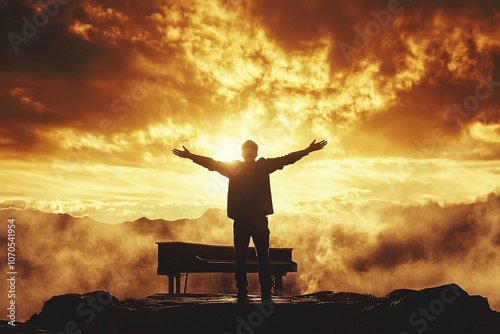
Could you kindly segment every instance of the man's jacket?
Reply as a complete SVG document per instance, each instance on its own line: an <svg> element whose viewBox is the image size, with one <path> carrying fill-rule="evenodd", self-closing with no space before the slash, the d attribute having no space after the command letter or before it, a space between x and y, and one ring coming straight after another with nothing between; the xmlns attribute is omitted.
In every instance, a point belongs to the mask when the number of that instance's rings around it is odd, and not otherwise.
<svg viewBox="0 0 500 334"><path fill-rule="evenodd" d="M286 165L292 164L308 154L305 150L291 153L282 157L272 158L261 158L256 161L247 162L238 160L230 162L225 162L217 161L211 158L193 154L192 161L212 171L216 171L229 178L228 194L227 201L227 214L229 218L238 219L248 217L265 216L273 213L273 208L269 175L278 169L282 169Z"/></svg>

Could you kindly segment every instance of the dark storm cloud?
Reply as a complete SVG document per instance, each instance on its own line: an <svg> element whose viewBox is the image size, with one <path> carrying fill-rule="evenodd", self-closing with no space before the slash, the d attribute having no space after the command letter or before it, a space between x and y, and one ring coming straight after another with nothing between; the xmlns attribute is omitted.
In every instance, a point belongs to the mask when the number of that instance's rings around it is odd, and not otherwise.
<svg viewBox="0 0 500 334"><path fill-rule="evenodd" d="M141 40L132 41L127 33L133 27L147 27L145 15L156 10L156 6L146 6L133 2L122 2L108 3L106 7L88 2L60 0L60 3L53 1L41 2L41 6L35 1L6 1L0 5L0 20L2 24L2 47L0 53L0 86L2 90L0 97L3 107L1 111L2 121L2 146L6 149L14 151L20 148L34 149L34 143L46 141L38 132L49 129L67 127L91 130L98 127L101 119L111 113L110 106L113 100L130 91L133 82L143 79L148 73L138 67L134 62L137 55L159 54ZM71 30L76 23L89 26L87 39ZM34 25L40 12L46 14L47 22L38 27ZM122 31L124 36L103 33L114 26L115 31ZM117 12L115 7L130 11L122 16L112 14ZM158 32L150 28L151 34L157 39ZM97 6L98 14L92 12L93 5ZM32 25L35 31L25 27ZM111 17L102 17L103 12ZM33 105L38 106L39 111L34 109Z"/></svg>
<svg viewBox="0 0 500 334"><path fill-rule="evenodd" d="M23 34L24 17L29 22L54 0L48 0L40 5L34 1L5 1L0 6L2 45L0 52L0 102L4 107L0 111L3 120L0 131L2 148L14 152L21 148L28 151L38 142L49 148L58 146L39 134L54 129L71 128L84 132L98 130L103 119L115 120L114 131L123 133L142 128L169 117L176 117L176 121L211 127L226 116L225 97L215 98L218 87L232 90L224 85L225 73L197 68L187 54L197 61L226 46L216 43L218 36L210 29L221 24L216 18L193 18L200 9L178 1L60 1L57 11L26 43L20 43L16 54L8 33ZM488 124L498 124L499 87L478 109L467 117L457 114L453 107L475 92L481 78L500 81L500 49L494 23L499 19L498 3L494 1L433 1L361 1L347 2L322 0L312 1L220 1L218 5L235 14L242 5L246 10L244 18L266 30L266 34L285 51L306 54L317 49L324 38L332 42L328 58L331 76L338 76L343 81L366 72L366 63L375 64L378 69L370 83L379 93L396 96L382 111L375 113L362 103L360 107L355 101L372 100L372 90L363 87L367 82L360 82L357 89L349 85L349 96L355 103L316 116L338 125L359 116L359 128L352 128L352 133L359 138L358 130L377 137L372 142L393 140L395 136L403 154L414 150L416 139L429 136L433 129L440 126L447 135L456 136L478 119ZM306 96L321 99L329 95L340 95L343 87L314 91L308 87L290 88L282 77L276 78L271 89L261 87L263 78L272 72L273 60L264 52L245 55L261 73L251 84L233 89L238 98L230 102L231 110L244 110L254 97L269 107L275 104L276 87L299 100ZM397 13L391 15L389 23L348 61L340 46L341 42L355 46L356 28L363 29L377 15L390 9ZM125 98L150 74L145 65L161 65L165 70L157 77L162 86L147 92L149 98L125 116L113 111L124 110ZM179 29L179 40L166 38L168 28ZM212 58L207 64L227 65L227 59ZM205 48L201 53L196 48L203 44ZM309 105L310 110L316 110L316 105ZM236 65L232 72L242 70ZM346 138L348 145L356 142ZM178 15L179 19L167 20ZM112 104L118 99L121 104Z"/></svg>
<svg viewBox="0 0 500 334"><path fill-rule="evenodd" d="M397 8L397 14L391 14L391 20L401 16L404 22L402 28L387 26L382 33L397 30L395 35L391 34L391 38L396 37L395 43L411 34L421 31L423 26L432 22L434 13L442 11L450 15L450 24L461 23L452 18L456 15L470 15L474 20L493 20L498 15L499 5L497 1L492 0L474 1L424 1L414 2L391 0L379 0L373 1L361 0L346 2L322 0L308 1L279 0L275 1L256 0L248 2L249 13L258 19L261 24L267 28L267 32L284 48L301 50L310 42L325 36L331 37L335 43L335 47L332 51L332 56L336 62L344 57L338 53L340 42L352 43L355 36L354 27L359 27L374 19L372 11L376 12L385 11L389 8ZM398 43L400 53L406 51L403 43ZM374 42L372 50L380 46ZM388 53L385 50L378 48L381 53ZM331 63L335 67L344 65Z"/></svg>
<svg viewBox="0 0 500 334"><path fill-rule="evenodd" d="M79 2L72 2L62 5L58 3L58 9L52 17L41 10L47 20L45 24L35 24L37 11L36 2L28 1L6 1L0 8L0 18L3 22L2 33L1 70L5 73L12 73L16 74L23 73L33 76L75 76L81 73L85 64L92 61L99 54L99 48L86 42L68 31L68 27L72 24L72 20L83 15Z"/></svg>
<svg viewBox="0 0 500 334"><path fill-rule="evenodd" d="M440 156L443 150L451 143L458 140L466 128L477 120L483 124L500 124L500 114L498 110L500 103L500 81L494 81L487 77L480 77L477 81L460 84L444 83L437 87L428 81L424 81L414 86L408 91L400 93L396 104L381 113L363 119L353 132L342 140L343 146L353 149L358 146L361 139L365 144L363 147L373 154L398 154L409 157L414 153L416 158L421 157L414 151L419 151L427 158ZM493 146L483 158L499 158L498 149ZM380 142L391 143L393 150L389 153L383 145L376 147ZM485 99L476 98L476 92L489 96ZM359 139L359 130L364 134ZM486 142L480 145L488 145Z"/></svg>
<svg viewBox="0 0 500 334"><path fill-rule="evenodd" d="M359 130L378 141L391 141L396 137L402 154L407 154L416 148L415 141L427 138L438 127L450 138L457 137L471 124L479 120L486 124L498 124L500 99L500 53L498 21L500 4L496 1L386 1L366 1L336 2L324 0L312 1L283 1L253 1L249 7L249 13L258 19L273 39L282 47L289 50L302 50L316 47L314 42L326 37L331 41L330 59L331 75L344 75L348 77L366 70L365 63L378 64L378 71L374 79L377 86L382 92L397 92L397 99L381 113L359 112L362 117L359 128L352 128L353 137L359 137ZM349 147L355 138L349 137L344 139ZM475 98L479 88L479 94L488 98ZM342 49L342 45L348 45L353 48ZM372 35L366 34L371 29Z"/></svg>

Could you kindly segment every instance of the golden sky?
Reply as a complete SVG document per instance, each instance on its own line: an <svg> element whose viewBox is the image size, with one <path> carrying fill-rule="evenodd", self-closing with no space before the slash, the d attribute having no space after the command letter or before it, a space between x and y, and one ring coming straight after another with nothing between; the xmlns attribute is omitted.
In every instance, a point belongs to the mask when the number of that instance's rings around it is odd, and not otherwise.
<svg viewBox="0 0 500 334"><path fill-rule="evenodd" d="M421 288L455 281L471 293L487 296L495 309L500 310L500 296L498 292L500 229L500 8L499 0L357 0L347 1L325 0L91 0L21 1L0 1L0 64L0 209L14 208L91 217L102 222L117 223L142 217L171 219L200 216L209 208L225 209L227 180L171 153L185 144L192 152L222 160L238 159L240 145L249 138L259 143L259 156L274 157L305 148L313 139L328 139L329 145L271 176L275 214L271 219L271 245L292 247L300 270L293 279L296 294L328 289L383 294L401 287ZM122 297L143 296L164 290L164 279L154 275L156 238L141 230L130 232L124 223L119 232L106 224L74 224L59 231L58 216L19 212L18 222L26 238L22 291L34 303L23 311L26 318L54 294L107 289ZM231 228L222 211L215 210L174 232L172 239L210 243L231 243ZM45 281L28 273L32 265L44 272Z"/></svg>
<svg viewBox="0 0 500 334"><path fill-rule="evenodd" d="M73 1L60 0L56 6L41 5L36 1L3 1L0 6L3 39L0 54L0 197L1 207L34 208L49 212L64 212L114 223L143 216L168 218L196 217L210 207L225 208L226 180L170 153L172 148L184 145L196 153L222 160L239 159L239 146L247 139L253 139L260 145L260 156L273 157L304 148L314 139L327 139L328 147L271 176L276 211L298 213L312 207L327 208L331 202L387 201L402 204L437 202L441 204L472 201L500 188L500 12L497 0L463 1L417 1L243 0L133 1L129 0Z"/></svg>

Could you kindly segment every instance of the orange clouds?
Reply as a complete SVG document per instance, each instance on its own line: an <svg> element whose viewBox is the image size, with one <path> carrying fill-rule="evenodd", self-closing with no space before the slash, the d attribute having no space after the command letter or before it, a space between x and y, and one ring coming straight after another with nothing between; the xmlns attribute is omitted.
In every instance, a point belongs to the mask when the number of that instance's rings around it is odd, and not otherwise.
<svg viewBox="0 0 500 334"><path fill-rule="evenodd" d="M259 145L259 156L274 157L303 148L314 139L327 139L330 144L325 150L271 175L276 215L271 218L272 246L293 246L300 272L291 280L293 293L325 289L367 292L381 295L396 288L434 285L456 282L471 292L491 297L497 310L500 306L497 282L500 238L498 189L500 178L500 10L498 0L462 1L408 1L384 0L329 1L261 0L179 1L85 0L69 2L16 52L4 37L0 58L0 207L88 216L106 222L117 223L142 217L172 219L198 217L209 208L224 208L228 181L172 155L171 148L185 145L195 153L223 160L238 159L241 142L253 138ZM164 290L164 281L155 276L155 242L158 238L217 243L231 243L230 221L220 211L210 211L204 217L192 221L178 220L168 230L147 219L114 228L85 219L81 226L72 225L66 216L20 215L20 238L32 236L31 242L18 250L24 270L20 288L27 300L43 301L53 294L107 288L121 297L140 296ZM21 32L24 16L31 19L41 4L30 1L5 1L0 4L1 35ZM232 291L232 279L225 278L221 290ZM368 29L366 44L357 36ZM40 308L31 304L23 316ZM381 24L385 9L391 13ZM222 284L215 279L211 288ZM40 251L47 255L41 263Z"/></svg>
<svg viewBox="0 0 500 334"><path fill-rule="evenodd" d="M207 130L200 137L217 130L216 123L231 121L239 126L243 123L253 131L263 127L245 121L260 108L262 121L285 120L290 126L286 137L302 135L311 122L321 135L334 137L357 131L375 116L393 110L407 110L416 120L428 123L441 122L448 103L462 99L465 90L476 83L480 74L485 78L498 68L493 66L498 56L497 30L487 23L498 17L498 7L487 1L472 6L462 3L449 12L447 2L433 4L401 3L391 19L356 56L356 60L350 65L338 55L341 43L353 44L356 32L374 19L372 12L379 13L397 2L365 3L361 1L346 4L318 1L311 3L276 1L272 3L255 1L245 4L235 1L214 3L150 1L140 6L130 3L84 1L80 4L68 4L37 38L17 58L18 65L6 71L7 87L29 92L24 101L5 96L7 120L32 137L58 145L34 131L41 122L50 130L59 131L65 128L78 129L79 135L116 123L112 133L105 133L104 141L112 143L115 136L132 131L148 132L149 128L163 126L180 128L193 125ZM156 80L146 95L127 116L114 114L117 99L129 98L152 68L161 80ZM398 122L399 115L392 115L384 125L395 136L398 128L417 136L422 128L411 129L412 121ZM10 6L20 15L29 15L30 6ZM498 99L492 96L483 109L489 115ZM20 140L4 131L4 143ZM421 89L425 90L426 106L420 108ZM42 45L47 57L34 56ZM8 25L13 30L19 22L11 18ZM14 155L15 147L5 146ZM14 60L11 55L4 53L7 60ZM45 118L38 117L43 108ZM481 16L477 19L470 12Z"/></svg>
<svg viewBox="0 0 500 334"><path fill-rule="evenodd" d="M0 50L0 150L3 191L0 197L4 207L25 201L27 206L58 212L88 214L113 223L146 215L158 217L197 216L207 208L224 206L225 189L220 185L216 195L204 196L204 189L216 183L206 172L179 161L171 154L171 148L185 145L195 152L224 160L238 158L241 142L250 138L259 142L261 156L278 156L303 147L314 139L329 139L329 149L272 178L276 202L284 210L296 210L295 202L323 211L321 202L333 198L348 202L368 200L410 203L432 200L442 203L470 200L494 190L499 181L500 151L498 137L500 90L499 4L492 0L415 2L377 1L231 1L108 1L69 2L16 54L10 46ZM11 2L0 4L0 15L5 31L20 32L23 16L32 17L36 8L33 1ZM370 28L370 42L356 46L356 33ZM348 63L341 47L343 42L358 48Z"/></svg>

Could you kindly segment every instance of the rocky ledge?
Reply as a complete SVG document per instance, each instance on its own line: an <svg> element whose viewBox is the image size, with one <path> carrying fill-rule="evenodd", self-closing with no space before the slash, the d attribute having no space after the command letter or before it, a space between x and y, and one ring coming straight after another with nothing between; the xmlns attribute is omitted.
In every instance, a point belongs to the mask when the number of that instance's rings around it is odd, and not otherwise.
<svg viewBox="0 0 500 334"><path fill-rule="evenodd" d="M166 333L218 333L222 334L237 333L314 333L411 334L415 333L500 334L500 313L491 310L486 298L470 295L455 283L416 291L407 289L396 290L382 297L353 293L325 291L293 297L274 297L272 302L261 302L258 297L250 297L248 304L238 304L234 295L195 294L177 295L158 294L142 299L131 299L119 300L107 291L97 291L85 294L69 294L53 297L45 303L41 311L35 314L25 323L17 323L13 327L3 320L0 324L0 333L40 333L91 334Z"/></svg>

